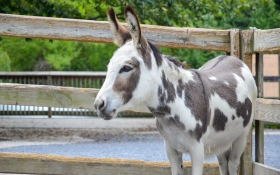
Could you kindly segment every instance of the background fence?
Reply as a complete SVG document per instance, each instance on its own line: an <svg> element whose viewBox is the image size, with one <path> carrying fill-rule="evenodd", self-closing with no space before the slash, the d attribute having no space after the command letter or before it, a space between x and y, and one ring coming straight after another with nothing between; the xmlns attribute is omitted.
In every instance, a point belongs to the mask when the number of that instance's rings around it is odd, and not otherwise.
<svg viewBox="0 0 280 175"><path fill-rule="evenodd" d="M101 88L106 76L106 72L0 72L0 82L5 83L33 84L36 85L48 85L69 87L92 88ZM91 116L96 116L96 112L92 110L86 109L64 108L42 107L35 106L7 105L0 105L0 115L48 115L49 119L53 115L60 115Z"/></svg>
<svg viewBox="0 0 280 175"><path fill-rule="evenodd" d="M42 72L36 72L0 72L0 83L13 83L24 84L43 85L47 85L67 87L88 88L93 88L100 89L106 77L106 72L62 72L58 71ZM15 115L19 116L42 115L48 116L50 119L52 115L67 116L86 116L93 117L97 116L95 110L86 109L68 108L43 107L37 106L8 105L1 104L0 103L0 115ZM119 113L121 117L149 117L153 115L144 113L138 113L126 111L126 112Z"/></svg>
<svg viewBox="0 0 280 175"><path fill-rule="evenodd" d="M263 72L264 64L264 59L263 54L266 53L272 53L270 52L279 53L280 51L280 29L272 29L270 30L254 30L253 37L253 50L256 54L256 82L258 90L258 98L261 98L261 101L258 101L258 108L256 109L255 120L255 162L253 162L253 174L258 175L265 174L269 174L273 175L276 174L280 174L280 171L268 166L264 165L264 122L280 123L280 100L274 100L264 99L264 90L263 83L266 78L264 78L264 70ZM280 87L280 80L279 76L273 78L274 81L279 82L279 89ZM278 57L278 67L280 64L280 57ZM280 89L279 91L279 97L280 95ZM280 75L280 67L279 70Z"/></svg>

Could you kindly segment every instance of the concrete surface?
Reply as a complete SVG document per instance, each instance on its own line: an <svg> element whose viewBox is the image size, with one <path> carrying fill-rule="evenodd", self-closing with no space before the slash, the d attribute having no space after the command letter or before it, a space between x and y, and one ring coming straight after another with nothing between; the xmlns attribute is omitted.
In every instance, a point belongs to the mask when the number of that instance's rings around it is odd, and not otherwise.
<svg viewBox="0 0 280 175"><path fill-rule="evenodd" d="M168 161L165 153L163 141L161 137L155 129L155 119L116 119L108 121L94 119L81 121L73 120L64 120L50 119L33 121L24 119L21 124L19 121L7 123L1 123L0 134L0 152L23 153L50 154L74 157L78 157L115 158L134 159L148 161ZM272 167L280 169L280 130L265 130L265 164ZM206 158L206 162L217 162L216 157ZM189 155L184 155L184 161L190 161ZM254 144L254 133L253 135L253 146ZM17 126L22 125L22 127Z"/></svg>

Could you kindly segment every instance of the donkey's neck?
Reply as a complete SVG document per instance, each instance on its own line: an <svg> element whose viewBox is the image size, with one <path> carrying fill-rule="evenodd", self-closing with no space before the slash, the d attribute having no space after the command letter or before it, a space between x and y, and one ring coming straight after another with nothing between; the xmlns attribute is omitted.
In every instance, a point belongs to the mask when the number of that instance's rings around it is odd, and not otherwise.
<svg viewBox="0 0 280 175"><path fill-rule="evenodd" d="M172 61L166 56L162 56L162 63L158 70L160 76L157 76L157 86L155 86L155 89L151 96L146 102L147 106L154 115L161 115L171 113L171 105L175 105L178 103L184 103L184 96L181 89L183 88L182 85L189 82L190 81L194 81L193 76L193 71L182 68Z"/></svg>

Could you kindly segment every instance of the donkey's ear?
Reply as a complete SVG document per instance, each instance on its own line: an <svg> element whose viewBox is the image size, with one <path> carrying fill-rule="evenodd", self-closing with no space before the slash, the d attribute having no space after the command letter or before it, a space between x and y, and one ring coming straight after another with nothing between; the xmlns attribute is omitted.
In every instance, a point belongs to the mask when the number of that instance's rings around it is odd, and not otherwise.
<svg viewBox="0 0 280 175"><path fill-rule="evenodd" d="M117 18L113 9L111 7L107 12L107 16L109 21L110 27L113 34L114 39L114 43L119 46L121 46L126 40L131 38L131 36L127 29L119 23L118 19Z"/></svg>
<svg viewBox="0 0 280 175"><path fill-rule="evenodd" d="M128 27L128 29L131 34L134 44L136 47L137 48L141 47L141 39L145 39L143 38L141 38L141 30L138 18L135 12L131 6L127 6L125 9L125 17Z"/></svg>

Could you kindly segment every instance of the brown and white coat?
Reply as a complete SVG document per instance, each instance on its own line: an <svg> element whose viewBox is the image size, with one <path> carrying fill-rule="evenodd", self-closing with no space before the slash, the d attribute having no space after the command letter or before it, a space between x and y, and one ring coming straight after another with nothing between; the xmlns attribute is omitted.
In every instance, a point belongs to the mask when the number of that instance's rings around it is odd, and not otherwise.
<svg viewBox="0 0 280 175"><path fill-rule="evenodd" d="M114 37L114 41L120 48L115 52L108 65L108 70L106 79L101 89L96 98L94 105L98 113L98 115L108 120L116 117L119 112L125 110L144 111L148 110L153 113L156 118L157 128L164 139L166 152L171 164L172 175L183 175L182 158L182 153L188 153L191 155L192 163L192 175L202 175L204 157L211 154L217 155L220 166L220 171L222 175L237 175L240 157L245 147L246 138L252 123L257 91L253 77L248 67L241 61L236 58L229 56L220 56L209 61L198 70L192 69L187 69L172 57L163 55L159 52L155 46L146 40L142 34L138 19L133 9L129 5L125 10L125 16L128 27L127 29L119 23L112 8L108 12L108 17Z"/></svg>

